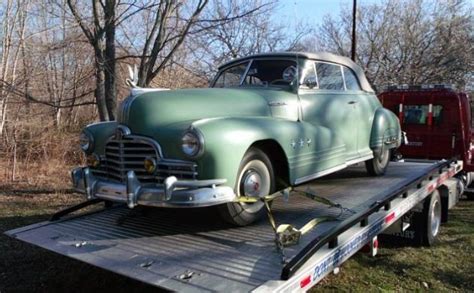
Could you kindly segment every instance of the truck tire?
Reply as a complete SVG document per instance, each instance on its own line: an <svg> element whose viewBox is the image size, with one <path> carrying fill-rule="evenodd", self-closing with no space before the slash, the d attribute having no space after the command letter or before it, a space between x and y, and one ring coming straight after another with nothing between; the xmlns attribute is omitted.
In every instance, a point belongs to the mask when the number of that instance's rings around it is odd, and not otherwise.
<svg viewBox="0 0 474 293"><path fill-rule="evenodd" d="M474 200L474 193L472 192L464 192L464 194L468 200Z"/></svg>
<svg viewBox="0 0 474 293"><path fill-rule="evenodd" d="M435 242L440 230L442 209L442 204L440 194L436 189L428 198L426 198L423 204L423 209L421 213L417 213L414 218L415 232L415 240L416 244L426 246L432 246Z"/></svg>
<svg viewBox="0 0 474 293"><path fill-rule="evenodd" d="M369 175L374 176L379 176L384 175L388 166L390 160L391 154L391 150L387 148L382 148L382 151L378 152L374 152L374 158L369 160L365 161L366 169Z"/></svg>
<svg viewBox="0 0 474 293"><path fill-rule="evenodd" d="M272 194L275 189L275 180L273 168L270 160L264 152L257 148L250 148L244 156L240 165L236 183L235 192L237 196L243 196L260 197ZM247 225L266 215L264 203L260 201L255 203L228 203L217 207L219 213L224 220L234 225L241 226Z"/></svg>

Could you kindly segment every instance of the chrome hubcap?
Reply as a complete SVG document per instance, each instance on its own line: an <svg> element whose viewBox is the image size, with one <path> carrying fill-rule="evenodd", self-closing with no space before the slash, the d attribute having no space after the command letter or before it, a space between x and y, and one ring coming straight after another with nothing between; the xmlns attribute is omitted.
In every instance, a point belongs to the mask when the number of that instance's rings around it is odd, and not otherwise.
<svg viewBox="0 0 474 293"><path fill-rule="evenodd" d="M249 196L259 196L260 194L262 183L262 178L260 174L254 170L248 170L244 176L243 181L243 187L244 195Z"/></svg>

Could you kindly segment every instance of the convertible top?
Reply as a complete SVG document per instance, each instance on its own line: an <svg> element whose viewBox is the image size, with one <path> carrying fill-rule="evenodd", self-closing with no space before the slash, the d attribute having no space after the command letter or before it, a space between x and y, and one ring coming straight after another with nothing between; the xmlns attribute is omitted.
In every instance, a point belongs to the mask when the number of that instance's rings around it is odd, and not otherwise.
<svg viewBox="0 0 474 293"><path fill-rule="evenodd" d="M363 69L349 58L342 56L326 52L308 53L310 52L272 52L270 53L265 53L250 55L245 57L239 58L234 59L220 66L219 69L220 70L233 64L252 59L257 58L262 58L285 57L310 59L320 61L324 61L338 64L346 66L353 70L357 76L360 82L362 89L367 92L374 92L370 84L365 76Z"/></svg>

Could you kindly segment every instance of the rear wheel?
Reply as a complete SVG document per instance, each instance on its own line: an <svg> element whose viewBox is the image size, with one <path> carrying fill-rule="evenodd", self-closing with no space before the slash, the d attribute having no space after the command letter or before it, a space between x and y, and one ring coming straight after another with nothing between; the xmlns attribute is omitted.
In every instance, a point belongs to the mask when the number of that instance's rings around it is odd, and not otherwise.
<svg viewBox="0 0 474 293"><path fill-rule="evenodd" d="M366 168L369 175L373 176L377 176L384 175L389 163L390 159L390 153L391 153L390 149L386 148L381 148L383 149L379 152L374 152L374 158L369 160L365 161Z"/></svg>
<svg viewBox="0 0 474 293"><path fill-rule="evenodd" d="M417 244L427 246L432 246L435 242L440 230L442 209L442 205L440 195L438 191L436 190L425 200L423 206L423 210L421 213L417 213L414 218L415 232L415 240Z"/></svg>
<svg viewBox="0 0 474 293"><path fill-rule="evenodd" d="M240 165L235 188L236 195L240 197L242 196L255 197L259 198L273 193L275 188L274 183L274 174L271 162L266 154L258 148L250 148L245 155ZM244 226L253 222L265 215L265 210L263 202L259 201L255 203L228 203L217 207L222 218L228 222L235 225Z"/></svg>

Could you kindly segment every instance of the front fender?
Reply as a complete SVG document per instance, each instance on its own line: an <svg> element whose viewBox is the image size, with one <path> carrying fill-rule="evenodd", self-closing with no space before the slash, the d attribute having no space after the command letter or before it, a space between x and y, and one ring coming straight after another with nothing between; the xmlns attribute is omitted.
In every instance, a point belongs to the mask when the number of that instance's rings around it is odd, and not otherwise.
<svg viewBox="0 0 474 293"><path fill-rule="evenodd" d="M297 179L345 162L345 147L341 140L334 135L329 129L321 126L315 126L305 122L299 122L267 117L240 117L238 118L223 118L205 119L194 122L192 126L200 131L204 135L205 147L204 154L198 161L199 175L200 179L227 178L229 186L234 186L241 161L245 153L252 145L262 141L272 141L278 144L283 151L289 169L288 171L290 184L294 184Z"/></svg>
<svg viewBox="0 0 474 293"><path fill-rule="evenodd" d="M114 135L116 129L119 124L115 121L109 121L105 122L100 122L91 124L85 127L84 131L86 131L92 134L94 141L94 147L93 152L99 155L105 155L105 144L108 138Z"/></svg>
<svg viewBox="0 0 474 293"><path fill-rule="evenodd" d="M401 145L402 137L401 129L398 117L392 112L387 109L381 107L377 109L375 114L371 132L370 148L376 151L380 150L383 145L390 148L396 148Z"/></svg>

